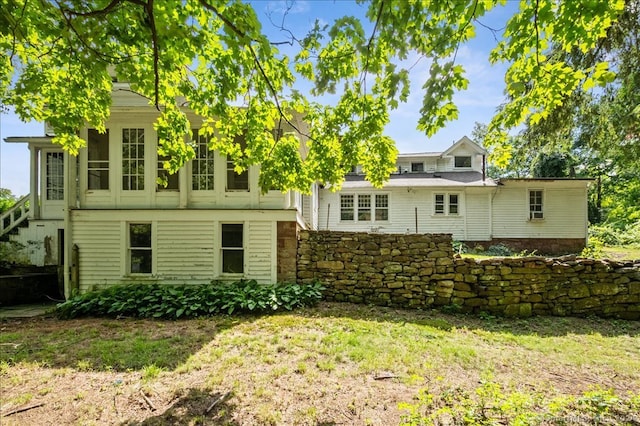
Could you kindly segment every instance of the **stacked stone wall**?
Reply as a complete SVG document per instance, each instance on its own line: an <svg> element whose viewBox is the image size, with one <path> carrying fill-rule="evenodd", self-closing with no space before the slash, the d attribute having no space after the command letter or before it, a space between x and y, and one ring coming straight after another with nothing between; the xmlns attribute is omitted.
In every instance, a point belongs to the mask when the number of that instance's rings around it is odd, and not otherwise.
<svg viewBox="0 0 640 426"><path fill-rule="evenodd" d="M466 312L488 312L498 315L525 317L535 315L581 316L592 315L630 319L640 319L640 262L618 262L606 260L581 259L573 257L547 258L538 257L477 260L454 256L451 238L449 234L376 234L324 231L300 231L298 244L297 275L299 283L321 282L326 286L325 298L330 301L340 301L412 308L451 306Z"/></svg>

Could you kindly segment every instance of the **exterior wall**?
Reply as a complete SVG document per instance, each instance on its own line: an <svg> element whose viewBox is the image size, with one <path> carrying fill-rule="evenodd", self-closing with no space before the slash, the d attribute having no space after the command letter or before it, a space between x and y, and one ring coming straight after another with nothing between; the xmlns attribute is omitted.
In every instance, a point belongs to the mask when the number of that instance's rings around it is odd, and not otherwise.
<svg viewBox="0 0 640 426"><path fill-rule="evenodd" d="M254 279L261 283L277 282L277 222L296 222L296 211L275 210L271 211L209 210L73 210L71 216L72 244L77 245L79 253L80 292L84 292L96 287L102 287L125 282L147 282L201 284L216 280ZM152 223L152 274L128 274L128 223ZM244 274L223 274L221 267L221 223L243 223Z"/></svg>
<svg viewBox="0 0 640 426"><path fill-rule="evenodd" d="M36 266L56 265L60 264L61 259L59 235L59 230L64 229L64 221L60 220L39 220L29 219L27 227L17 227L17 233L9 235L10 240L19 243L24 247L19 253L27 258L23 260L29 264Z"/></svg>
<svg viewBox="0 0 640 426"><path fill-rule="evenodd" d="M404 188L364 189L345 190L335 193L325 189L320 190L319 229L324 230L393 233L451 233L456 240L485 239L489 237L490 221L490 188L469 189L461 188ZM340 221L340 194L375 194L389 194L389 221ZM459 215L434 215L434 197L436 193L459 194Z"/></svg>
<svg viewBox="0 0 640 426"><path fill-rule="evenodd" d="M584 316L591 315L629 319L640 319L640 262L616 262L568 257L555 259L535 258L491 259L479 261L453 257L450 235L389 235L323 231L317 232L301 231L298 253L298 283L321 282L326 288L324 295L327 300L415 308L425 308L433 306L455 306L466 312L490 312L498 315L527 317L533 315Z"/></svg>
<svg viewBox="0 0 640 426"><path fill-rule="evenodd" d="M297 254L297 240L298 226L296 222L287 222L279 221L277 224L277 282L295 282L297 275L297 264L296 260Z"/></svg>
<svg viewBox="0 0 640 426"><path fill-rule="evenodd" d="M494 239L522 238L541 239L545 238L586 239L587 231L587 186L585 181L576 181L565 180L561 181L508 181L497 189L493 200L492 225ZM544 219L529 220L529 209L528 190L539 189L543 190L543 201Z"/></svg>

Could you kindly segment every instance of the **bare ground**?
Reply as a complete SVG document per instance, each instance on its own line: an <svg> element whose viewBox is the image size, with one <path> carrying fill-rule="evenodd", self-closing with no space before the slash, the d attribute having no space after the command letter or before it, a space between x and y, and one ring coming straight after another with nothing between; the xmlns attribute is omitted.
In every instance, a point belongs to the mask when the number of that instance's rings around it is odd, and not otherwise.
<svg viewBox="0 0 640 426"><path fill-rule="evenodd" d="M400 402L411 402L421 388L439 389L461 387L469 390L478 385L485 370L490 369L495 379L521 390L543 391L555 395L582 392L596 385L614 389L620 393L640 390L640 373L595 362L548 357L515 341L496 344L486 337L495 330L473 331L487 328L481 320L440 314L324 304L301 314L286 314L273 323L266 317L227 319L203 319L173 322L129 319L84 319L63 321L50 317L0 322L0 333L12 337L0 345L2 365L0 372L0 425L178 425L189 424L218 425L306 424L325 425L398 425L402 413L398 406ZM393 339L394 328L405 323L419 324L424 320L448 322L459 340L472 346L471 358L452 356L446 364L441 355L436 355L439 343L433 342L434 353L422 352L411 355L417 358L416 366L368 361L327 349L326 339L337 332L321 324L340 324L340 316L350 309L350 320L374 322L377 327L388 328L392 338L383 344L402 350L402 342ZM541 325L532 320L522 332L532 336L553 337L567 333L563 327L575 328L574 341L594 331L604 339L618 337L631 340L620 358L640 356L640 323L622 323L624 330L620 331L601 320L564 319L562 323L547 321ZM171 341L171 347L159 346L156 354L141 349L142 359L136 359L136 346ZM518 323L496 329L497 334L518 333ZM110 342L102 352L95 345L102 341ZM45 336L52 336L59 340L51 347ZM385 348L380 348L380 358L385 356ZM74 332L55 337L68 329Z"/></svg>

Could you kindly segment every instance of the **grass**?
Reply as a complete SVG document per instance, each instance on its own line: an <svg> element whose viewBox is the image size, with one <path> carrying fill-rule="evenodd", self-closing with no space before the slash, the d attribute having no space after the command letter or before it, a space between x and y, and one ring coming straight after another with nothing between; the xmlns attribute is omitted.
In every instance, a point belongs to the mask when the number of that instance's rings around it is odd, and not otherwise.
<svg viewBox="0 0 640 426"><path fill-rule="evenodd" d="M116 320L91 319L62 321L51 318L0 323L0 380L5 383L0 400L3 412L26 402L46 402L45 406L6 418L19 424L70 423L128 424L133 422L195 424L397 424L401 418L400 403L414 403L422 388L437 395L463 391L477 399L478 384L488 377L501 389L516 389L518 397L533 399L576 398L598 385L622 395L640 389L640 322L549 317L513 320L450 315L434 311L420 312L354 305L325 303L317 307L279 315L222 317L184 321ZM150 411L140 393L141 389L158 410ZM210 404L227 393L227 397L207 413ZM458 405L470 404L468 399L460 399ZM71 410L55 410L60 406L71 406Z"/></svg>

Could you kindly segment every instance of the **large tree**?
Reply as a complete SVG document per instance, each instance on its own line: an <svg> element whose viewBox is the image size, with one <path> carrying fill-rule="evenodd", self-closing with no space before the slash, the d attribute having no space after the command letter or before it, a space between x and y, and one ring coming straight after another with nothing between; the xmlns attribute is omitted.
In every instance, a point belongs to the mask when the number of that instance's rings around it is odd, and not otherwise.
<svg viewBox="0 0 640 426"><path fill-rule="evenodd" d="M74 154L85 143L75 135L85 123L102 130L109 115L111 86L110 67L139 94L147 97L160 113L156 125L161 142L161 152L172 157L168 165L174 171L195 155L184 137L191 126L181 108L184 102L204 119L203 131L219 134L212 147L233 158L240 167L261 163L261 187L307 190L312 181L340 184L353 165L361 164L369 180L379 186L394 168L396 149L392 140L382 134L391 110L409 96L408 70L397 65L414 54L427 59L431 74L424 84L424 96L418 128L430 136L459 114L452 100L454 92L468 87L464 68L455 61L459 47L474 37L480 18L492 9L505 4L506 0L406 1L374 0L366 3L368 23L347 15L328 25L317 24L308 34L288 40L298 48L296 54L283 55L277 42L266 37L252 5L236 0L0 0L0 102L12 106L23 119L47 120L57 132L54 140ZM582 67L549 52L552 44L566 51L588 52L595 47L624 7L624 1L522 0L518 11L508 22L489 58L493 62L506 62L510 65L505 77L509 99L489 125L488 141L503 142L507 130L528 119L536 123L546 116L578 87L608 82L612 76L603 60ZM304 114L308 128L299 130L309 138L306 158L301 158L296 133L271 132L282 122L291 122L295 112ZM332 105L319 104L297 89L300 79L313 83L312 96L339 92ZM243 133L249 143L244 150L234 141Z"/></svg>

